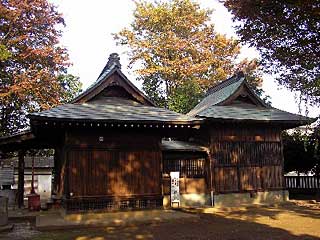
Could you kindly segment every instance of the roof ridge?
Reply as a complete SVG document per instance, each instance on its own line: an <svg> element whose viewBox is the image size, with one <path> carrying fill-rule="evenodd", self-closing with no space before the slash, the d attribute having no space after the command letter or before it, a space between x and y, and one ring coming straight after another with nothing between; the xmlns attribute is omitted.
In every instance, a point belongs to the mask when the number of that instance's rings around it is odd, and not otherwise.
<svg viewBox="0 0 320 240"><path fill-rule="evenodd" d="M78 95L72 99L69 103L77 103L75 102L88 92L100 82L105 79L103 78L115 69L114 65L112 66L110 67L112 68L106 69L104 68L102 72L100 74L98 78L92 83L83 91Z"/></svg>
<svg viewBox="0 0 320 240"><path fill-rule="evenodd" d="M134 85L121 70L120 58L118 54L116 53L112 53L109 57L108 63L105 66L99 76L87 89L82 92L69 103L76 103L87 95L89 94L102 84L107 77L116 72L120 75L120 79L121 77L126 83L135 93L138 97L138 98L142 97L143 101L150 105L155 106L155 103L146 96L146 94Z"/></svg>
<svg viewBox="0 0 320 240"><path fill-rule="evenodd" d="M240 80L244 77L244 73L241 71L235 74L227 79L222 81L208 89L205 95L205 98L213 93L218 91Z"/></svg>
<svg viewBox="0 0 320 240"><path fill-rule="evenodd" d="M210 107L207 105L215 105L223 101L236 91L243 82L245 82L245 77L243 73L244 72L238 72L238 73L227 79L221 82L215 86L209 89L202 100L187 114L191 116L195 115L201 111L205 108ZM232 88L228 90L228 96L221 94L221 91L223 94L223 89L227 89L228 88Z"/></svg>
<svg viewBox="0 0 320 240"><path fill-rule="evenodd" d="M73 99L74 100L90 89L98 83L103 80L105 76L115 69L121 69L120 58L118 54L116 53L111 53L109 56L107 64L106 64L96 80L91 84L90 83L89 87Z"/></svg>
<svg viewBox="0 0 320 240"><path fill-rule="evenodd" d="M97 80L102 76L100 75L103 75L105 71L111 71L111 69L116 68L122 69L121 68L120 58L118 54L119 53L111 53L109 56L107 64L105 66L99 76Z"/></svg>

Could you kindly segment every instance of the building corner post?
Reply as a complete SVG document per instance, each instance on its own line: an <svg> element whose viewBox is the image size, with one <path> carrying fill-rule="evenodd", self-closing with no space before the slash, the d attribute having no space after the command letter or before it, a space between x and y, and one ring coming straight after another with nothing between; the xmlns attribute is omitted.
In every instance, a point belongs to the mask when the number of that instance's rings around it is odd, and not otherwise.
<svg viewBox="0 0 320 240"><path fill-rule="evenodd" d="M19 209L24 207L24 175L25 161L24 163L25 150L20 150L18 153L18 192L17 199Z"/></svg>

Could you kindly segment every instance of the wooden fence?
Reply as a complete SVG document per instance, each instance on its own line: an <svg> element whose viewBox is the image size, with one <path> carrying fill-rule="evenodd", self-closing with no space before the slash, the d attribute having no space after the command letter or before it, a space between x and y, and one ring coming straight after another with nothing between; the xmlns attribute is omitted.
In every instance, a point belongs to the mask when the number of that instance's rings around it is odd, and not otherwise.
<svg viewBox="0 0 320 240"><path fill-rule="evenodd" d="M309 191L307 190L313 191L319 189L320 189L320 178L315 176L285 176L285 184L287 189L290 190L302 190Z"/></svg>

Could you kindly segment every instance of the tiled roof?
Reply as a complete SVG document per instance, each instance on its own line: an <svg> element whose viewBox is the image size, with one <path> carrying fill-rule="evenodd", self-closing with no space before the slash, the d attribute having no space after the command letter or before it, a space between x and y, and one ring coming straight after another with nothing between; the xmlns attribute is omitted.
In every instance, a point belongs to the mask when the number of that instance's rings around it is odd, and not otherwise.
<svg viewBox="0 0 320 240"><path fill-rule="evenodd" d="M191 117L168 110L167 109L143 105L133 101L117 98L110 98L102 101L93 101L89 103L77 104L69 104L61 105L52 109L36 113L30 114L30 118L70 120L84 120L107 121L118 121L149 122L147 121L156 122L187 122L198 121L201 119L197 118Z"/></svg>
<svg viewBox="0 0 320 240"><path fill-rule="evenodd" d="M313 121L314 119L280 110L267 105L255 94L247 82L243 74L238 74L215 86L208 91L204 99L193 109L186 115L191 116L205 118L209 118L212 120L244 120L263 121L286 122L295 122L295 125L304 125ZM233 96L244 84L247 90L259 104L231 104L225 105L225 101Z"/></svg>
<svg viewBox="0 0 320 240"><path fill-rule="evenodd" d="M208 90L206 94L204 99L189 112L188 115L193 116L197 115L200 112L213 105L215 105L225 100L235 93L243 83L245 81L245 77L242 75L235 75L227 80L222 82L219 84Z"/></svg>
<svg viewBox="0 0 320 240"><path fill-rule="evenodd" d="M299 115L290 113L274 108L247 108L235 106L211 106L198 113L198 117L208 117L216 119L226 119L249 120L272 121L300 121L302 122L309 121L312 119Z"/></svg>
<svg viewBox="0 0 320 240"><path fill-rule="evenodd" d="M156 122L184 124L189 124L194 121L198 121L201 119L197 118L191 117L165 109L156 107L139 89L132 84L120 70L120 57L115 53L110 55L109 60L105 67L94 84L70 103L58 106L49 110L30 114L29 116L31 120L35 119L44 120L85 121L118 122L122 121L133 122ZM127 97L123 97L116 95L114 91L112 94L102 98L93 98L102 91L102 90L114 86L121 86L132 97L130 101Z"/></svg>
<svg viewBox="0 0 320 240"><path fill-rule="evenodd" d="M109 60L100 74L97 80L91 85L83 92L74 99L73 99L72 103L76 103L81 99L92 92L97 88L110 76L116 72L120 75L125 82L147 102L151 105L154 106L156 105L141 91L133 84L131 82L122 72L121 69L120 59L118 55L114 53L109 56Z"/></svg>

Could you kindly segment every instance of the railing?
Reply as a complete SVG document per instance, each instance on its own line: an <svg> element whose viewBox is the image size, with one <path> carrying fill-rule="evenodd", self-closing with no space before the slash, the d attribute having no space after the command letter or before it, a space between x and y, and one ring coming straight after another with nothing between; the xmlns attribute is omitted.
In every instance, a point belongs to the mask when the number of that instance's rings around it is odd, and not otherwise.
<svg viewBox="0 0 320 240"><path fill-rule="evenodd" d="M83 197L67 199L62 199L62 204L66 212L75 212L73 211L83 212L95 210L101 210L106 211L111 210L117 210L146 209L150 209L161 208L163 205L163 197L160 195L153 196L147 196L125 197Z"/></svg>
<svg viewBox="0 0 320 240"><path fill-rule="evenodd" d="M313 190L320 189L320 177L312 176L285 176L285 184L287 189L290 190L299 190L297 189L306 190Z"/></svg>

